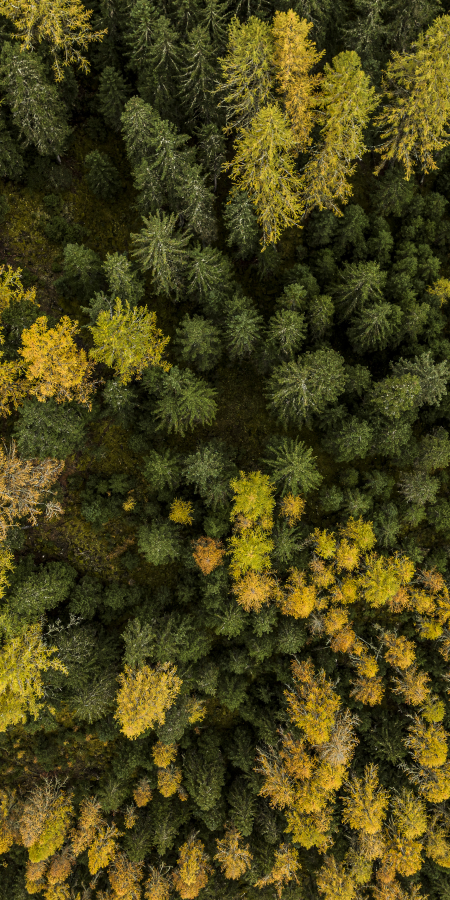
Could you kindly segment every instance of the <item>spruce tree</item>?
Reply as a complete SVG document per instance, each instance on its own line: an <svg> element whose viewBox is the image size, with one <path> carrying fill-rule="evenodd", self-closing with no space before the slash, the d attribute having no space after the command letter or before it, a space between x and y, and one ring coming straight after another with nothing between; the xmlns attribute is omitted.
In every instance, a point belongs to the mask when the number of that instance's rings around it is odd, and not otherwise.
<svg viewBox="0 0 450 900"><path fill-rule="evenodd" d="M86 181L93 194L105 201L116 198L121 186L121 181L118 171L107 154L94 150L85 156Z"/></svg>
<svg viewBox="0 0 450 900"><path fill-rule="evenodd" d="M182 437L188 428L192 429L197 425L211 424L216 415L217 405L215 400L216 390L208 385L204 380L195 376L189 369L181 370L176 366L172 366L169 372L163 374L154 413L159 429L163 428L169 433L174 432Z"/></svg>
<svg viewBox="0 0 450 900"><path fill-rule="evenodd" d="M300 424L304 421L310 422L313 414L324 412L330 404L334 404L345 389L346 377L343 357L333 349L305 353L295 361L289 361L275 368L269 383L268 394L270 405L276 414L282 421Z"/></svg>
<svg viewBox="0 0 450 900"><path fill-rule="evenodd" d="M183 63L180 69L180 79L185 110L188 118L192 123L210 122L216 118L215 105L213 101L213 93L217 79L214 50L207 29L197 25L188 34L182 49Z"/></svg>
<svg viewBox="0 0 450 900"><path fill-rule="evenodd" d="M179 349L180 356L183 362L192 365L201 372L209 371L217 362L221 354L220 331L211 322L198 315L190 317L187 313L178 326L174 343Z"/></svg>
<svg viewBox="0 0 450 900"><path fill-rule="evenodd" d="M150 271L157 291L165 296L172 297L177 300L185 282L185 274L188 261L188 252L186 248L189 243L189 235L175 231L177 218L174 214L169 216L158 214L147 218L143 217L144 226L139 234L131 234L135 249L132 255L138 260L138 264L142 272Z"/></svg>
<svg viewBox="0 0 450 900"><path fill-rule="evenodd" d="M121 119L128 91L125 81L121 73L111 66L106 66L103 70L100 77L99 84L98 99L100 111L108 127L115 131L120 131L121 125Z"/></svg>

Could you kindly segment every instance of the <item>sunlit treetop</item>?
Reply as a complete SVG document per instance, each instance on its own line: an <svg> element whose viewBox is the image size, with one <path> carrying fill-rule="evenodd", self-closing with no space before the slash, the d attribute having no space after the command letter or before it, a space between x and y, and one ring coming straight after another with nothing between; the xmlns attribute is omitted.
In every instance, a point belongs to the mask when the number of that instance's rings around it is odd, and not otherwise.
<svg viewBox="0 0 450 900"><path fill-rule="evenodd" d="M75 64L85 73L89 72L89 64L84 54L90 43L102 40L108 29L97 32L92 31L89 26L93 10L88 10L77 0L22 0L0 0L0 14L13 22L17 32L13 36L20 40L24 51L35 51L40 43L44 42L48 45L53 61L53 70L57 81L63 80L65 67Z"/></svg>

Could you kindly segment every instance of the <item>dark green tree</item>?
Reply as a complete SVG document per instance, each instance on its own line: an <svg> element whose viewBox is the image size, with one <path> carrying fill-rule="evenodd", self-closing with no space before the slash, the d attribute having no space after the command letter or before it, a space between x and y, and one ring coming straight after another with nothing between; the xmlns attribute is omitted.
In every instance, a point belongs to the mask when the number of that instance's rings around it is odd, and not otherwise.
<svg viewBox="0 0 450 900"><path fill-rule="evenodd" d="M152 565L166 565L179 558L181 550L181 542L176 527L170 522L164 522L160 523L153 521L150 526L140 526L138 534L138 551L144 555L146 560Z"/></svg>
<svg viewBox="0 0 450 900"><path fill-rule="evenodd" d="M207 27L197 25L187 33L187 37L182 49L183 63L180 70L180 78L185 111L190 121L194 123L209 122L217 118L216 109L213 94L218 77L217 64L214 49Z"/></svg>
<svg viewBox="0 0 450 900"><path fill-rule="evenodd" d="M271 408L282 422L293 422L297 424L311 420L312 415L324 412L327 407L335 402L345 389L346 377L343 357L333 349L305 353L295 361L286 362L274 370L269 383L268 395Z"/></svg>
<svg viewBox="0 0 450 900"><path fill-rule="evenodd" d="M176 230L177 217L174 213L169 216L158 213L153 216L143 217L144 226L139 233L131 235L134 246L133 256L138 260L138 264L142 272L150 271L153 279L156 292L178 301L180 292L185 284L185 276L188 259L187 247L190 239L188 234L183 234Z"/></svg>
<svg viewBox="0 0 450 900"><path fill-rule="evenodd" d="M284 309L280 309L270 318L267 333L267 343L276 359L292 359L295 354L299 351L305 339L306 331L305 317L300 313L294 310Z"/></svg>
<svg viewBox="0 0 450 900"><path fill-rule="evenodd" d="M192 365L201 372L206 372L216 364L221 354L220 330L212 322L198 315L191 317L187 313L178 326L174 343L178 350L182 361Z"/></svg>
<svg viewBox="0 0 450 900"><path fill-rule="evenodd" d="M227 302L224 309L225 317L224 339L228 354L231 360L241 360L251 355L255 350L257 345L261 338L263 321L262 317L256 310L252 302L247 298L241 295L237 295Z"/></svg>
<svg viewBox="0 0 450 900"><path fill-rule="evenodd" d="M236 468L230 461L229 455L219 442L211 442L199 448L195 453L186 457L183 469L183 476L186 483L194 485L196 490L204 501L206 505L214 509L223 505L228 501L231 495L230 481L237 473Z"/></svg>
<svg viewBox="0 0 450 900"><path fill-rule="evenodd" d="M271 440L266 448L267 456L264 460L269 469L271 478L276 484L280 485L283 495L290 493L295 494L306 494L318 488L323 479L317 468L316 459L311 448L306 446L303 441L297 439L280 438Z"/></svg>
<svg viewBox="0 0 450 900"><path fill-rule="evenodd" d="M121 72L111 66L106 66L102 71L99 81L98 100L100 111L108 127L114 131L120 131L121 127L121 118L127 96L128 90L127 86Z"/></svg>
<svg viewBox="0 0 450 900"><path fill-rule="evenodd" d="M31 397L25 400L14 428L14 434L18 449L22 457L42 459L50 458L65 459L83 446L86 428L86 412L78 405L71 406L59 404L51 397L44 404L35 398Z"/></svg>
<svg viewBox="0 0 450 900"><path fill-rule="evenodd" d="M372 303L383 300L383 291L386 281L386 273L381 270L379 264L373 261L345 264L341 272L340 284L336 286L334 292L336 299L336 305L342 318L346 318L360 310L368 303Z"/></svg>
<svg viewBox="0 0 450 900"><path fill-rule="evenodd" d="M403 317L403 313L398 307L388 303L375 303L374 305L364 308L351 320L351 325L347 332L354 351L359 354L383 350L390 345L395 344L398 338Z"/></svg>
<svg viewBox="0 0 450 900"><path fill-rule="evenodd" d="M237 258L245 259L257 252L260 234L256 216L253 204L247 194L242 192L236 192L227 203L223 212L224 223L227 231L227 246L232 248Z"/></svg>
<svg viewBox="0 0 450 900"><path fill-rule="evenodd" d="M86 181L93 194L105 201L113 199L116 197L121 187L121 182L119 173L108 155L95 149L85 156Z"/></svg>
<svg viewBox="0 0 450 900"><path fill-rule="evenodd" d="M215 417L217 409L215 398L217 392L202 379L197 377L189 370L180 370L177 366L173 366L168 373L163 373L158 399L155 406L155 417L158 422L158 428L163 428L169 433L174 432L183 436L187 429L191 429L198 425L211 424Z"/></svg>

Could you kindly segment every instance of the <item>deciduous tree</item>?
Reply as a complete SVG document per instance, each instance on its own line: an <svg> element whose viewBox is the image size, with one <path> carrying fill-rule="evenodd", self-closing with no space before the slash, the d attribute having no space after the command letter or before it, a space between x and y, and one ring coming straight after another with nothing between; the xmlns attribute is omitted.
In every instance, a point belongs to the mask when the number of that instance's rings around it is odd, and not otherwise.
<svg viewBox="0 0 450 900"><path fill-rule="evenodd" d="M90 326L95 346L90 352L90 357L97 362L102 362L114 369L115 374L123 384L129 383L133 377L140 378L144 370L150 366L157 366L167 373L171 365L163 359L164 351L170 339L164 336L161 330L156 325L156 312L148 312L147 307L131 307L127 300L124 305L118 297L113 308L109 313L102 309L94 326Z"/></svg>
<svg viewBox="0 0 450 900"><path fill-rule="evenodd" d="M134 672L128 665L119 677L120 687L117 697L117 710L115 717L119 722L123 733L130 739L134 739L157 723L164 724L167 710L172 706L181 688L182 681L176 674L176 667L166 663L156 668L152 668L146 665Z"/></svg>

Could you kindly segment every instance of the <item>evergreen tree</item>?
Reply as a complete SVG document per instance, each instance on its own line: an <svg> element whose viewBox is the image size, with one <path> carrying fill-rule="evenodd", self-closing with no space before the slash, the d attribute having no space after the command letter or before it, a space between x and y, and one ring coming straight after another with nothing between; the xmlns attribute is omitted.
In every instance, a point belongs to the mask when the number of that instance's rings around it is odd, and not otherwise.
<svg viewBox="0 0 450 900"><path fill-rule="evenodd" d="M286 362L275 369L269 383L268 395L270 403L276 414L283 422L292 421L299 424L305 420L310 421L313 414L323 412L329 405L334 403L345 389L346 379L343 358L335 350L319 350L306 353L295 361Z"/></svg>
<svg viewBox="0 0 450 900"><path fill-rule="evenodd" d="M19 453L26 458L45 459L51 457L58 459L65 459L81 448L85 435L86 417L80 408L64 406L56 402L54 398L49 398L43 405L37 398L31 397L26 400L21 408L19 420L16 424L14 433Z"/></svg>
<svg viewBox="0 0 450 900"><path fill-rule="evenodd" d="M335 308L331 297L327 295L321 295L312 299L308 308L308 322L311 333L314 340L319 341L323 339L326 335L328 336L331 330Z"/></svg>
<svg viewBox="0 0 450 900"><path fill-rule="evenodd" d="M292 358L303 344L306 334L306 328L304 320L304 316L294 310L283 309L276 312L269 321L269 325L267 333L267 338L269 346L273 351L275 356L287 359Z"/></svg>
<svg viewBox="0 0 450 900"><path fill-rule="evenodd" d="M200 122L209 122L215 118L215 108L212 97L217 77L214 50L207 29L198 25L188 32L186 41L183 47L183 64L180 71L180 77L185 107L189 120L195 123Z"/></svg>
<svg viewBox="0 0 450 900"><path fill-rule="evenodd" d="M119 173L107 155L95 149L85 156L86 177L86 181L93 194L106 201L115 198L121 187L121 183Z"/></svg>
<svg viewBox="0 0 450 900"><path fill-rule="evenodd" d="M138 81L139 91L143 99L153 104L161 115L173 111L174 118L178 118L174 101L178 94L177 90L181 63L181 52L179 42L179 33L173 28L169 19L164 15L160 15L154 23L152 40L148 53L145 66Z"/></svg>
<svg viewBox="0 0 450 900"><path fill-rule="evenodd" d="M129 64L134 70L138 72L146 67L148 60L149 51L153 41L155 25L158 17L158 11L154 4L149 0L136 0L129 12L128 25L125 35L125 41L128 48Z"/></svg>
<svg viewBox="0 0 450 900"><path fill-rule="evenodd" d="M351 325L347 332L352 345L356 353L363 353L370 351L382 350L391 344L395 343L398 337L403 315L401 310L389 303L379 303L367 308L362 309L360 313L352 319Z"/></svg>
<svg viewBox="0 0 450 900"><path fill-rule="evenodd" d="M98 99L100 111L108 127L115 131L120 131L121 125L121 118L124 108L127 92L127 87L122 74L111 66L106 66L103 70L100 77L99 84Z"/></svg>
<svg viewBox="0 0 450 900"><path fill-rule="evenodd" d="M119 298L124 302L127 301L132 305L139 305L144 296L145 290L144 286L138 277L126 255L115 252L113 253L107 253L102 268L108 283L110 296L112 300Z"/></svg>
<svg viewBox="0 0 450 900"><path fill-rule="evenodd" d="M237 475L235 466L231 463L228 455L220 443L212 442L201 447L194 453L185 458L183 470L183 477L187 484L193 484L207 506L213 509L224 505L231 496L230 482L232 477Z"/></svg>
<svg viewBox="0 0 450 900"><path fill-rule="evenodd" d="M202 379L198 378L189 370L181 370L176 366L172 366L169 372L163 376L155 409L155 417L158 422L158 428L163 428L169 433L174 432L183 436L188 428L192 429L197 425L211 424L215 417L217 408L215 399L216 391Z"/></svg>
<svg viewBox="0 0 450 900"><path fill-rule="evenodd" d="M213 185L215 194L217 190L217 181L225 161L225 141L217 125L212 123L202 125L196 132L197 142L197 155L206 176Z"/></svg>
<svg viewBox="0 0 450 900"><path fill-rule="evenodd" d="M4 115L0 115L0 177L15 180L19 179L23 172L24 168L24 161L22 155L13 138L6 124Z"/></svg>
<svg viewBox="0 0 450 900"><path fill-rule="evenodd" d="M226 0L205 0L204 6L200 13L200 24L208 30L216 52L223 49L226 42L227 34L227 26L229 21L230 13L229 6Z"/></svg>
<svg viewBox="0 0 450 900"><path fill-rule="evenodd" d="M362 310L368 302L378 302L383 299L382 291L386 282L386 273L382 271L377 263L369 261L362 263L346 263L341 271L341 284L335 287L335 293L337 304L343 318L351 316L354 312Z"/></svg>
<svg viewBox="0 0 450 900"><path fill-rule="evenodd" d="M177 329L174 345L178 347L182 361L195 367L201 372L209 371L217 362L221 353L220 334L219 329L206 319L197 315L190 317L187 313Z"/></svg>
<svg viewBox="0 0 450 900"><path fill-rule="evenodd" d="M121 116L122 128L128 160L133 169L137 168L144 158L150 155L153 148L154 134L156 124L159 120L159 116L151 106L139 97L135 96L128 101Z"/></svg>
<svg viewBox="0 0 450 900"><path fill-rule="evenodd" d="M231 195L223 212L223 219L228 232L227 239L227 246L233 248L237 258L247 258L258 250L259 230L253 205L248 194L237 190Z"/></svg>
<svg viewBox="0 0 450 900"><path fill-rule="evenodd" d="M318 488L323 479L318 471L312 451L302 441L284 438L272 440L267 446L268 457L264 460L271 472L271 479L278 484L281 484L283 496L289 493L295 495L299 492L305 494Z"/></svg>
<svg viewBox="0 0 450 900"><path fill-rule="evenodd" d="M236 295L233 299L229 300L225 305L225 343L231 360L240 360L254 352L256 346L262 335L262 327L263 321L251 302L245 297Z"/></svg>
<svg viewBox="0 0 450 900"><path fill-rule="evenodd" d="M131 235L135 248L133 254L137 259L142 272L150 271L154 280L156 290L166 296L172 296L176 301L184 283L184 274L188 259L188 252L186 248L189 242L189 235L175 232L177 217L173 214L169 216L159 214L147 218L143 217L144 225L140 233Z"/></svg>
<svg viewBox="0 0 450 900"><path fill-rule="evenodd" d="M67 113L64 105L59 98L56 87L48 82L45 76L43 63L37 54L19 52L20 48L5 41L0 57L0 81L6 96L6 100L10 108L14 124L23 138L25 146L33 144L41 155L58 155L64 151L70 131L67 121Z"/></svg>
<svg viewBox="0 0 450 900"><path fill-rule="evenodd" d="M201 248L196 246L190 253L190 259L188 271L188 292L192 296L204 299L214 292L226 295L232 286L233 273L228 259L216 248L209 247Z"/></svg>
<svg viewBox="0 0 450 900"><path fill-rule="evenodd" d="M330 434L324 443L326 448L337 462L348 462L360 458L364 459L367 455L371 446L373 432L368 422L362 421L355 416L352 416L345 420L341 427L335 432Z"/></svg>

